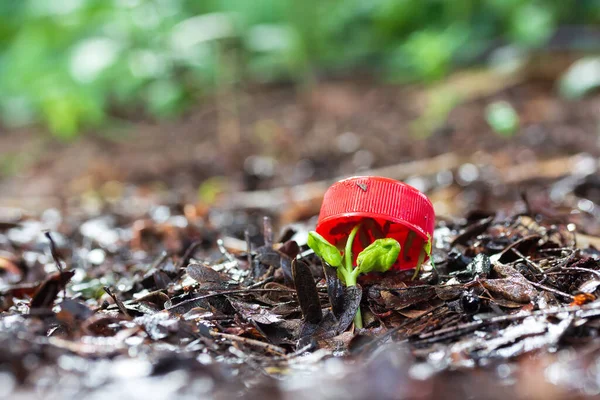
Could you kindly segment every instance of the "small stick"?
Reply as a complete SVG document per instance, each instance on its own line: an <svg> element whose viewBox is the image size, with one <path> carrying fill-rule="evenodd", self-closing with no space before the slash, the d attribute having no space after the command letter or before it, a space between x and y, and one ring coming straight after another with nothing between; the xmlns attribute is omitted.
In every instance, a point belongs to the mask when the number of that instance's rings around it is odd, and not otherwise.
<svg viewBox="0 0 600 400"><path fill-rule="evenodd" d="M570 300L574 300L574 296L567 293L565 293L556 289L554 289L544 285L530 281L529 282L530 284L535 287L539 289L547 291L561 296Z"/></svg>
<svg viewBox="0 0 600 400"><path fill-rule="evenodd" d="M124 305L118 297L111 290L108 286L104 286L103 288L106 293L115 301L115 303L119 309L126 317L131 318L131 317L128 312Z"/></svg>
<svg viewBox="0 0 600 400"><path fill-rule="evenodd" d="M263 220L263 234L264 238L265 246L270 247L272 247L273 243L273 230L272 223L270 217L264 215Z"/></svg>
<svg viewBox="0 0 600 400"><path fill-rule="evenodd" d="M274 280L274 277L272 276L269 277L259 282L257 282L247 287L246 289L252 289L257 288L261 286Z"/></svg>
<svg viewBox="0 0 600 400"><path fill-rule="evenodd" d="M180 307L193 303L199 300L203 300L207 298L218 296L233 294L242 294L254 292L270 292L291 293L295 293L295 290L291 289L259 289L240 289L219 291L212 293L195 297L181 302L165 309L167 311L171 311L175 310Z"/></svg>
<svg viewBox="0 0 600 400"><path fill-rule="evenodd" d="M225 315L213 315L211 316L202 316L201 318L202 320L211 321L227 321L234 320L234 317Z"/></svg>
<svg viewBox="0 0 600 400"><path fill-rule="evenodd" d="M244 234L247 250L246 249L247 254L247 258L248 266L251 267L252 265L252 251L251 247L252 247L250 238L250 234L248 230L249 229L245 229Z"/></svg>
<svg viewBox="0 0 600 400"><path fill-rule="evenodd" d="M537 251L541 253L549 252L553 252L566 251L573 252L574 250L573 248L567 247L559 247L561 248L557 248L541 249Z"/></svg>
<svg viewBox="0 0 600 400"><path fill-rule="evenodd" d="M511 252L512 251L524 261L531 266L532 266L539 271L539 272L544 273L544 270L536 263L535 263L532 261L527 257L526 257L520 252L515 248L511 248Z"/></svg>
<svg viewBox="0 0 600 400"><path fill-rule="evenodd" d="M49 231L45 231L44 234L48 240L49 240L50 244L51 255L56 265L58 271L62 274L63 272L62 266L60 262L60 257L59 257L55 242L54 241L51 236L51 234Z"/></svg>
<svg viewBox="0 0 600 400"><path fill-rule="evenodd" d="M572 251L574 252L567 257L563 259L556 265L552 267L545 270L545 274L547 274L550 272L559 271L563 269L565 265L568 265L570 261L572 261L576 256L578 254L577 251Z"/></svg>
<svg viewBox="0 0 600 400"><path fill-rule="evenodd" d="M593 270L585 268L579 267L567 267L562 269L564 271L575 271L586 272L594 274L598 276L600 276L600 271Z"/></svg>
<svg viewBox="0 0 600 400"><path fill-rule="evenodd" d="M202 242L198 240L194 242L190 245L176 265L176 270L178 271L182 269L185 265L191 258L193 254L197 249L197 248L201 246Z"/></svg>
<svg viewBox="0 0 600 400"><path fill-rule="evenodd" d="M278 346L252 339L224 333L211 331L211 336L220 337L233 341L235 341L246 344L252 346L259 347L274 353L281 355L285 355L286 351L282 348Z"/></svg>
<svg viewBox="0 0 600 400"><path fill-rule="evenodd" d="M482 327L498 323L517 321L533 316L555 315L555 314L576 312L581 311L591 311L586 315L582 315L581 318L589 318L595 316L600 312L598 308L600 304L590 303L589 305L579 306L555 307L550 309L533 311L528 313L505 315L467 323L460 324L421 334L416 342L423 343L445 339L436 337L449 334L456 334L475 330Z"/></svg>
<svg viewBox="0 0 600 400"><path fill-rule="evenodd" d="M51 255L56 265L57 269L58 270L62 281L63 269L60 261L60 257L58 253L56 245L53 239L52 239L50 231L45 231L44 234L49 241L50 245L50 247ZM64 285L62 289L63 291L63 297L66 298L66 285Z"/></svg>
<svg viewBox="0 0 600 400"><path fill-rule="evenodd" d="M167 251L162 251L158 258L152 263L149 269L150 270L157 268L163 264L165 262L169 255Z"/></svg>

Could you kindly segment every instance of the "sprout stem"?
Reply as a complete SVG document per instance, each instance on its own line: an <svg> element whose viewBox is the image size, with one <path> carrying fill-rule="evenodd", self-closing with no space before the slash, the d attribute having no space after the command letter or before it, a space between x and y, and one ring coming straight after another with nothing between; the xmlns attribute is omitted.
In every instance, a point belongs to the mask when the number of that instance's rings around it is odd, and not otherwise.
<svg viewBox="0 0 600 400"><path fill-rule="evenodd" d="M360 227L360 222L352 230L348 238L345 246L344 257L344 265L347 272L352 272L353 268L353 258L352 249L354 240L357 233Z"/></svg>
<svg viewBox="0 0 600 400"><path fill-rule="evenodd" d="M420 252L415 269L415 272L412 277L412 280L415 280L417 277L420 271L421 266L424 260L427 253L426 252L425 247L423 247Z"/></svg>
<svg viewBox="0 0 600 400"><path fill-rule="evenodd" d="M359 306L356 313L354 320L355 329L359 330L363 328L362 313L361 314L360 304Z"/></svg>
<svg viewBox="0 0 600 400"><path fill-rule="evenodd" d="M356 286L357 282L358 272L358 268L353 268L353 258L352 249L354 240L358 231L360 227L360 223L353 228L348 238L345 246L344 257L344 269L342 273L344 276L346 283L348 287L352 286ZM361 311L359 306L357 312L354 318L354 324L356 329L362 329L363 327Z"/></svg>

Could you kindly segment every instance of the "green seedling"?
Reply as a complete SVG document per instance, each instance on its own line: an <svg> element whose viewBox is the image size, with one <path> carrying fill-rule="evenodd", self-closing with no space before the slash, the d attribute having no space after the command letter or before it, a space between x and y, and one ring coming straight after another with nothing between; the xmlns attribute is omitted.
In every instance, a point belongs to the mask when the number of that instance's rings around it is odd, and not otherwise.
<svg viewBox="0 0 600 400"><path fill-rule="evenodd" d="M307 243L312 250L329 265L337 269L337 274L340 280L347 286L355 286L359 275L374 272L387 272L397 260L401 250L399 242L392 238L382 238L374 241L357 255L356 266L353 265L352 247L357 233L361 225L357 224L351 231L346 242L343 255L337 247L330 243L318 233L314 231L309 232ZM430 258L432 266L435 269L431 256L432 246L432 240L430 236L421 249L412 280L416 279L420 271L421 266L426 256ZM363 327L360 307L354 319L356 329L360 329ZM410 232L405 243L405 252L411 248L415 236L414 232Z"/></svg>
<svg viewBox="0 0 600 400"><path fill-rule="evenodd" d="M352 245L361 224L357 224L352 230L348 237L343 255L337 248L316 232L312 231L309 234L307 243L310 248L321 258L328 264L337 269L338 277L348 286L356 286L358 275L372 272L385 272L389 270L397 259L401 249L400 244L395 239L389 238L377 239L362 251L358 255L356 260L357 266L353 265ZM360 330L363 326L361 312L359 308L354 319L355 327Z"/></svg>

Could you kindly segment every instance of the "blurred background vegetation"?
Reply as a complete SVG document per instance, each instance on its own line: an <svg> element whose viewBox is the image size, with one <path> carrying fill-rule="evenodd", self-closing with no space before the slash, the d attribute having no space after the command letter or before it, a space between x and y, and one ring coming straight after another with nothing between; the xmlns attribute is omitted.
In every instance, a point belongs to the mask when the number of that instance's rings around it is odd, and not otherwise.
<svg viewBox="0 0 600 400"><path fill-rule="evenodd" d="M0 2L0 117L3 125L9 128L41 123L59 138L72 138L83 130L102 126L132 115L165 118L177 115L204 95L241 82L266 82L293 81L306 86L323 74L365 70L379 79L388 81L432 83L458 67L487 63L504 54L523 54L544 46L560 26L590 26L600 22L600 1L526 0L219 0L23 0Z"/></svg>

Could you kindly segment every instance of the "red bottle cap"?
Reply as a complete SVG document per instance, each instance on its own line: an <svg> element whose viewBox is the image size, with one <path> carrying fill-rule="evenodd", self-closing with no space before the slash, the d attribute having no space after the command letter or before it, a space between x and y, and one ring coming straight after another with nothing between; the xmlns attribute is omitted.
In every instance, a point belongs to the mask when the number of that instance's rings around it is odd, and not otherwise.
<svg viewBox="0 0 600 400"><path fill-rule="evenodd" d="M435 222L435 215L432 203L425 195L410 185L389 178L373 176L359 176L349 178L336 182L325 193L317 225L316 231L332 244L345 243L349 233L357 223L363 221L362 226L354 241L353 250L354 258L367 246L376 239L376 231L383 235L398 240L402 248L394 269L410 269L415 267L420 253L425 243L433 234Z"/></svg>

